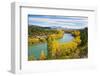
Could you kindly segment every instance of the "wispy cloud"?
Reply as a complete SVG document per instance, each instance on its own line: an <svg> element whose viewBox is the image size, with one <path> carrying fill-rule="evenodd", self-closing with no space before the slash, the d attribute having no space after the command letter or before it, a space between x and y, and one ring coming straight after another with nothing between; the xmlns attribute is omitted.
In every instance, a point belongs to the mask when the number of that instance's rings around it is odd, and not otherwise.
<svg viewBox="0 0 100 76"><path fill-rule="evenodd" d="M68 26L73 27L71 26L76 27L82 27L80 26L84 27L87 26L87 22L88 18L84 17L72 17L58 16L51 16L39 15L41 16L37 15L39 16L33 15L29 15L28 19L29 23L29 24L33 25L46 26L66 26L64 27Z"/></svg>

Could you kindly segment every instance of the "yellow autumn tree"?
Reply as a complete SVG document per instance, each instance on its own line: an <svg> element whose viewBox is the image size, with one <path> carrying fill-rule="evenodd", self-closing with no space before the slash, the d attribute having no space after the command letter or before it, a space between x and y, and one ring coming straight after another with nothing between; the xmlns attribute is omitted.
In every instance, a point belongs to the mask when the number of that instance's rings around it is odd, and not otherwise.
<svg viewBox="0 0 100 76"><path fill-rule="evenodd" d="M51 58L57 58L57 57L60 53L59 54L60 50L60 45L58 41L57 42L55 34L51 34L53 35L49 35L47 39L48 51L48 56Z"/></svg>
<svg viewBox="0 0 100 76"><path fill-rule="evenodd" d="M78 36L74 38L73 41L74 42L75 42L79 45L81 42L80 36Z"/></svg>
<svg viewBox="0 0 100 76"><path fill-rule="evenodd" d="M28 37L28 43L31 44L39 43L39 39L37 38L30 37L29 39Z"/></svg>
<svg viewBox="0 0 100 76"><path fill-rule="evenodd" d="M28 57L29 62L30 61L35 60L35 58L33 54L29 56Z"/></svg>
<svg viewBox="0 0 100 76"><path fill-rule="evenodd" d="M41 51L40 58L40 60L45 60L46 58L44 51Z"/></svg>
<svg viewBox="0 0 100 76"><path fill-rule="evenodd" d="M79 36L80 35L80 31L76 30L71 32L73 33L72 34L76 36Z"/></svg>
<svg viewBox="0 0 100 76"><path fill-rule="evenodd" d="M55 39L54 41L53 39L52 43L51 47L52 45L51 49L52 57L57 58L57 56L60 56L58 55L60 52L60 48L59 41L58 43Z"/></svg>

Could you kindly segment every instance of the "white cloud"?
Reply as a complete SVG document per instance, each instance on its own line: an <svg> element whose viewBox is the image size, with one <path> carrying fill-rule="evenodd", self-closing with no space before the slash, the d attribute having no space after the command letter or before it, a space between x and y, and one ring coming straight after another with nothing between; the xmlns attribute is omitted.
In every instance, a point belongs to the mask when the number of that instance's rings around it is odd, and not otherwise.
<svg viewBox="0 0 100 76"><path fill-rule="evenodd" d="M87 22L87 19L79 19L81 20L77 19L76 20L74 19L75 20L67 19L57 19L43 18L37 18L31 17L30 16L29 21L38 22L46 23L51 26L55 25L65 27L78 28L78 27L81 28L88 26L84 23L88 23ZM78 23L82 24L82 25L81 27L81 25L79 26L75 26L79 24L75 24ZM43 24L38 24L41 25L43 26ZM85 24L84 26L83 24ZM45 25L44 24L44 26L45 26Z"/></svg>

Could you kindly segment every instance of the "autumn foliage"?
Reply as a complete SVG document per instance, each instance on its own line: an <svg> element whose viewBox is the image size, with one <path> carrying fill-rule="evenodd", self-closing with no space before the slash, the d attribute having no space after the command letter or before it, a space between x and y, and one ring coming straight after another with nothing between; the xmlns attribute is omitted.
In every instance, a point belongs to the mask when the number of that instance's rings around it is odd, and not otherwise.
<svg viewBox="0 0 100 76"><path fill-rule="evenodd" d="M44 30L39 28L35 29L31 27L28 29L30 29L29 32L28 43L29 45L41 43L47 43L47 48L48 52L47 57L45 54L43 49L40 54L39 60L54 59L67 59L71 58L69 59L79 58L83 58L89 56L87 55L88 53L88 36L87 38L88 34L88 30L87 28L80 30L63 30L59 29L53 30L47 30L49 29L45 30L44 28ZM66 42L62 43L58 42L58 39L62 38L64 34L65 33L69 33L74 37L70 42ZM35 60L35 59L34 55L30 56L29 55L28 60L32 61L30 60Z"/></svg>
<svg viewBox="0 0 100 76"><path fill-rule="evenodd" d="M78 57L77 53L78 54L79 54L78 47L80 45L81 41L80 36L80 32L79 31L75 31L71 33L74 35L74 39L71 41L70 42L60 43L56 40L54 35L48 36L48 43L47 41L48 45L48 51L49 55L48 53L50 59L51 57L52 59L57 58L55 59L60 58L73 58L73 56L77 56ZM61 33L60 32L60 34L61 34Z"/></svg>

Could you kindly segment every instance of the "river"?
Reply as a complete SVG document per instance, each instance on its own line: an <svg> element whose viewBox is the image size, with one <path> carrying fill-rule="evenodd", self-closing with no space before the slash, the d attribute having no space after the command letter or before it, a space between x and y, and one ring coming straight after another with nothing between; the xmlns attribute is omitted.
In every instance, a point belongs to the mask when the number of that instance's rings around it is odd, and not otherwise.
<svg viewBox="0 0 100 76"><path fill-rule="evenodd" d="M41 44L36 44L29 46L28 47L28 56L32 55L33 54L35 58L35 59L39 59L41 51L45 51L44 52L47 57L48 50L47 49L47 43L39 43ZM57 40L61 43L68 42L72 40L73 38L73 36L71 34L67 33L65 33L63 37L63 38Z"/></svg>

